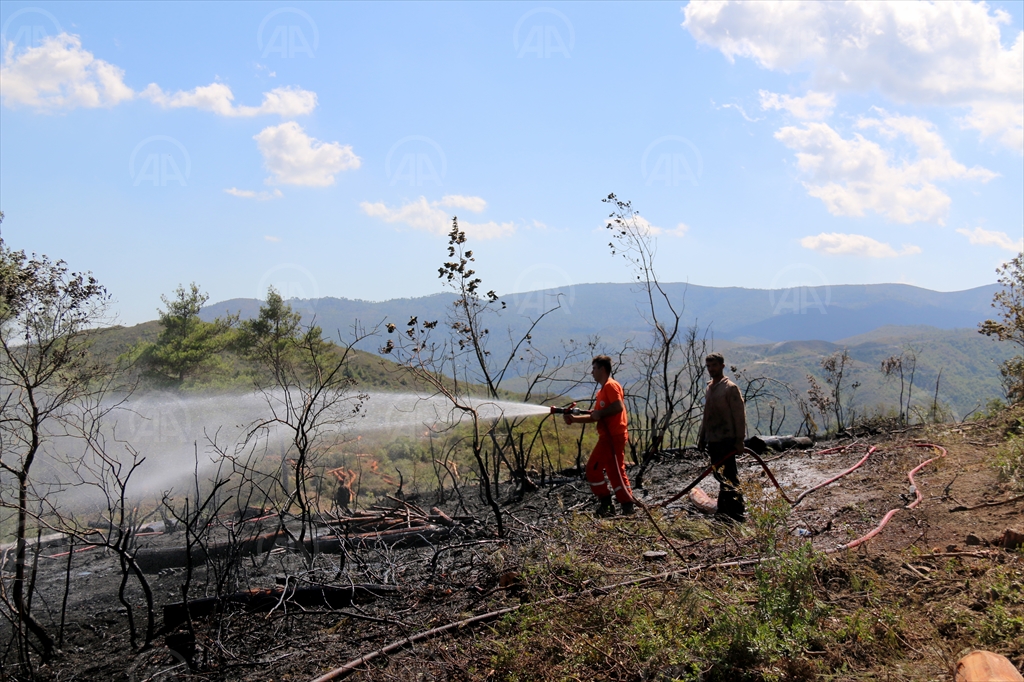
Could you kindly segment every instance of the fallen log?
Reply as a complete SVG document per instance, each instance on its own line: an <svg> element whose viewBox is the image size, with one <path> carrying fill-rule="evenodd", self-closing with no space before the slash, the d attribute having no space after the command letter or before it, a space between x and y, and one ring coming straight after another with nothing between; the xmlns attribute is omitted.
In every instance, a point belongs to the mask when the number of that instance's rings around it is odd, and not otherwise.
<svg viewBox="0 0 1024 682"><path fill-rule="evenodd" d="M430 521L434 523L439 523L442 525L450 528L456 526L456 521L450 517L437 507L431 507L431 514L429 517Z"/></svg>
<svg viewBox="0 0 1024 682"><path fill-rule="evenodd" d="M46 549L67 544L68 540L68 536L63 533L55 533L44 535L38 538L34 537L26 537L25 542L26 548L30 551L34 551L37 545L39 549ZM13 552L17 547L17 541L0 545L0 553Z"/></svg>
<svg viewBox="0 0 1024 682"><path fill-rule="evenodd" d="M793 449L808 449L814 446L812 439L808 437L786 436L755 436L745 440L745 447L749 448L758 454L763 455L770 449L777 452L782 452Z"/></svg>
<svg viewBox="0 0 1024 682"><path fill-rule="evenodd" d="M304 540L303 544L306 550L327 553L338 553L345 549L354 549L379 547L402 548L419 547L437 543L451 536L453 528L428 525L416 527L366 533L353 534L346 536L333 535ZM299 549L298 542L292 541L287 544L292 549Z"/></svg>
<svg viewBox="0 0 1024 682"><path fill-rule="evenodd" d="M249 539L236 542L227 542L207 544L205 548L197 544L191 548L191 564L194 566L203 564L212 559L216 560L232 556L249 556L270 551L274 547L278 540L287 537L283 531L273 533L263 534ZM147 573L153 573L163 569L185 567L189 565L189 554L186 546L174 546L176 547L144 548L138 550L135 560L140 569Z"/></svg>
<svg viewBox="0 0 1024 682"><path fill-rule="evenodd" d="M340 609L356 604L370 603L380 597L392 595L397 591L397 587L382 585L352 585L343 587L327 586L308 586L285 588L263 588L244 591L221 597L209 597L164 605L164 630L170 630L191 619L202 618L216 613L220 608L230 605L242 606L248 612L269 611L282 602L307 608L319 608Z"/></svg>

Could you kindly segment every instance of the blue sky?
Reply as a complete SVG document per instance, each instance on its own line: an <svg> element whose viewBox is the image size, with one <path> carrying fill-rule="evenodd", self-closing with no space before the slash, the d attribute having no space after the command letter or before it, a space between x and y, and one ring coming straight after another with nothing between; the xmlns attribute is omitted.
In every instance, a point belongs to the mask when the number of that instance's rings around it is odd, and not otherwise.
<svg viewBox="0 0 1024 682"><path fill-rule="evenodd" d="M457 214L470 237L486 287L505 293L589 282L629 281L629 270L608 252L601 198L612 192L634 201L658 242L657 268L665 281L763 288L810 284L904 282L948 292L993 282L995 267L1019 252L1024 231L1024 156L1023 4L1017 3L687 3L348 3L2 3L3 45L0 91L0 206L7 245L64 259L77 269L92 270L111 291L124 324L154 318L161 294L194 280L215 300L261 296L271 284L290 297L335 296L375 300L435 293L449 218Z"/></svg>

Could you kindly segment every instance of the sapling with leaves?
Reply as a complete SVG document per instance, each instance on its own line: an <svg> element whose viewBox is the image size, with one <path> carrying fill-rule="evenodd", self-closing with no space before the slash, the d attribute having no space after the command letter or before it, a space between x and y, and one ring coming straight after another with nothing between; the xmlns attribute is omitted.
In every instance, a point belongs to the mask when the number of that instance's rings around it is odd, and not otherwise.
<svg viewBox="0 0 1024 682"><path fill-rule="evenodd" d="M979 333L1015 344L1024 352L1024 251L996 269L1000 276L998 280L1004 288L993 296L992 306L1000 312L999 320L987 320L979 325ZM1024 402L1024 354L1017 354L1001 364L1000 369L1004 390L1010 403Z"/></svg>
<svg viewBox="0 0 1024 682"><path fill-rule="evenodd" d="M0 489L0 507L13 513L16 522L13 576L5 573L2 579L2 608L16 631L20 665L30 671L32 651L46 662L55 652L54 639L32 612L28 577L30 521L39 524L36 511L38 499L56 491L38 487L34 468L59 433L74 437L96 428L96 420L118 402L107 400L119 375L116 368L101 362L88 353L91 329L109 321L107 313L110 298L105 288L89 273L72 272L65 262L10 249L0 237L0 473L3 479Z"/></svg>

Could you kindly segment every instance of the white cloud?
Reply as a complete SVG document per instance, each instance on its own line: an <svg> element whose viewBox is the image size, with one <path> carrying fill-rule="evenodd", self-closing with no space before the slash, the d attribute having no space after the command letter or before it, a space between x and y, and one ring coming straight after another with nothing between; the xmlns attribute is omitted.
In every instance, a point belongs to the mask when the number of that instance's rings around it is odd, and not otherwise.
<svg viewBox="0 0 1024 682"><path fill-rule="evenodd" d="M465 196L459 195L445 195L439 203L442 206L450 208L463 208L472 212L478 213L483 212L486 208L486 201L480 197Z"/></svg>
<svg viewBox="0 0 1024 682"><path fill-rule="evenodd" d="M717 106L712 98L711 103L717 109L735 109L747 122L757 122L763 119L759 118L753 118L748 115L741 105L732 103L728 103Z"/></svg>
<svg viewBox="0 0 1024 682"><path fill-rule="evenodd" d="M804 97L782 95L763 90L759 90L761 108L765 110L773 109L786 111L796 118L803 120L824 120L830 116L835 107L835 95L831 93L810 92Z"/></svg>
<svg viewBox="0 0 1024 682"><path fill-rule="evenodd" d="M354 154L350 145L342 145L338 142L326 143L309 137L298 123L291 121L275 126L267 127L254 136L264 160L264 166L274 175L266 182L320 187L333 185L335 173L360 168L361 159Z"/></svg>
<svg viewBox="0 0 1024 682"><path fill-rule="evenodd" d="M878 91L897 102L965 107L970 110L961 123L1018 151L1024 151L1024 31L1018 33L1011 47L1002 46L999 27L1012 21L1004 10L992 10L985 2L719 2L696 0L686 5L684 26L700 42L720 50L730 60L743 56L770 70L810 72L812 88L819 91Z"/></svg>
<svg viewBox="0 0 1024 682"><path fill-rule="evenodd" d="M976 227L972 230L962 228L955 230L959 233L967 236L971 244L977 245L994 246L1013 252L1019 252L1024 251L1024 238L1019 239L1015 242L1006 232L986 230L980 227Z"/></svg>
<svg viewBox="0 0 1024 682"><path fill-rule="evenodd" d="M282 240L278 237L269 235L265 235L264 237L265 241L276 243L281 241Z"/></svg>
<svg viewBox="0 0 1024 682"><path fill-rule="evenodd" d="M284 117L290 117L308 114L314 110L317 104L317 93L298 88L280 87L263 94L263 103L259 106L234 105L234 96L230 87L222 83L213 83L207 86L201 86L189 91L179 91L173 94L164 93L157 84L150 84L140 95L165 108L195 108L228 117L250 117L269 114L275 114Z"/></svg>
<svg viewBox="0 0 1024 682"><path fill-rule="evenodd" d="M832 255L848 255L871 258L888 258L916 254L922 252L919 247L912 245L905 245L898 252L887 243L883 243L864 235L836 233L821 233L815 236L808 236L801 239L800 243L804 248Z"/></svg>
<svg viewBox="0 0 1024 682"><path fill-rule="evenodd" d="M273 192L262 191L258 192L251 190L242 190L232 187L224 190L224 192L236 197L243 198L255 199L259 201L263 201L271 199L281 198L284 196L280 189L274 189Z"/></svg>
<svg viewBox="0 0 1024 682"><path fill-rule="evenodd" d="M464 208L473 212L482 212L486 206L485 200L479 197L455 195L446 195L441 201L429 202L422 196L415 201L396 208L389 207L382 202L363 202L359 205L366 214L392 224L401 223L413 229L424 231L437 235L447 235L451 228L451 215L443 208ZM484 223L473 223L459 219L459 227L470 237L481 239L493 239L513 235L517 229L514 222L499 223L492 221Z"/></svg>
<svg viewBox="0 0 1024 682"><path fill-rule="evenodd" d="M14 43L7 45L0 68L0 95L7 106L25 106L44 111L83 108L111 107L140 96L166 108L191 107L228 117L250 117L269 114L292 117L311 113L317 105L317 94L300 88L280 87L265 93L259 106L234 105L234 95L228 85L216 83L170 94L166 93L156 84L151 84L138 94L124 82L125 70L96 57L82 46L79 36L62 33L58 36L45 38L40 45L16 52Z"/></svg>
<svg viewBox="0 0 1024 682"><path fill-rule="evenodd" d="M958 179L988 181L997 175L986 169L978 167L969 169L954 160L932 123L915 117L891 116L880 110L881 118L862 118L855 125L862 130L872 130L887 140L903 137L915 150L914 158L893 159L890 152L858 133L847 140L825 123L808 123L801 127L784 127L775 134L776 138L796 152L798 167L810 178L804 184L809 194L822 200L832 215L863 216L869 209L895 222L906 223L925 221L943 224L951 201L932 181Z"/></svg>
<svg viewBox="0 0 1024 682"><path fill-rule="evenodd" d="M1020 150L1024 149L1024 129L1022 107L1019 103L1009 102L980 101L971 104L969 113L960 120L964 127L973 128L979 131L983 138L994 137L1007 147Z"/></svg>
<svg viewBox="0 0 1024 682"><path fill-rule="evenodd" d="M8 45L0 69L0 94L7 107L21 105L41 110L111 107L134 97L135 93L124 82L124 70L96 57L82 48L79 37L62 33L56 36L45 38L41 44L15 54L13 43Z"/></svg>

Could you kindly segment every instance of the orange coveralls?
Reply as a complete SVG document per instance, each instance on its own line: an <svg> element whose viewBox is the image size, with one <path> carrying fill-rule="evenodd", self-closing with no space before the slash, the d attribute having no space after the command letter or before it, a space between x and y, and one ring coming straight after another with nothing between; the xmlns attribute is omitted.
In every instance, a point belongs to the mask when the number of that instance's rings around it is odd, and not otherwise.
<svg viewBox="0 0 1024 682"><path fill-rule="evenodd" d="M620 413L603 418L597 422L598 441L588 460L586 468L586 478L594 494L599 498L614 494L619 503L633 502L631 487L625 470L624 451L628 436L628 421L625 409ZM595 409L602 409L618 400L624 401L624 393L620 384L610 377L597 394L594 405ZM612 488L610 492L605 479L606 474Z"/></svg>

